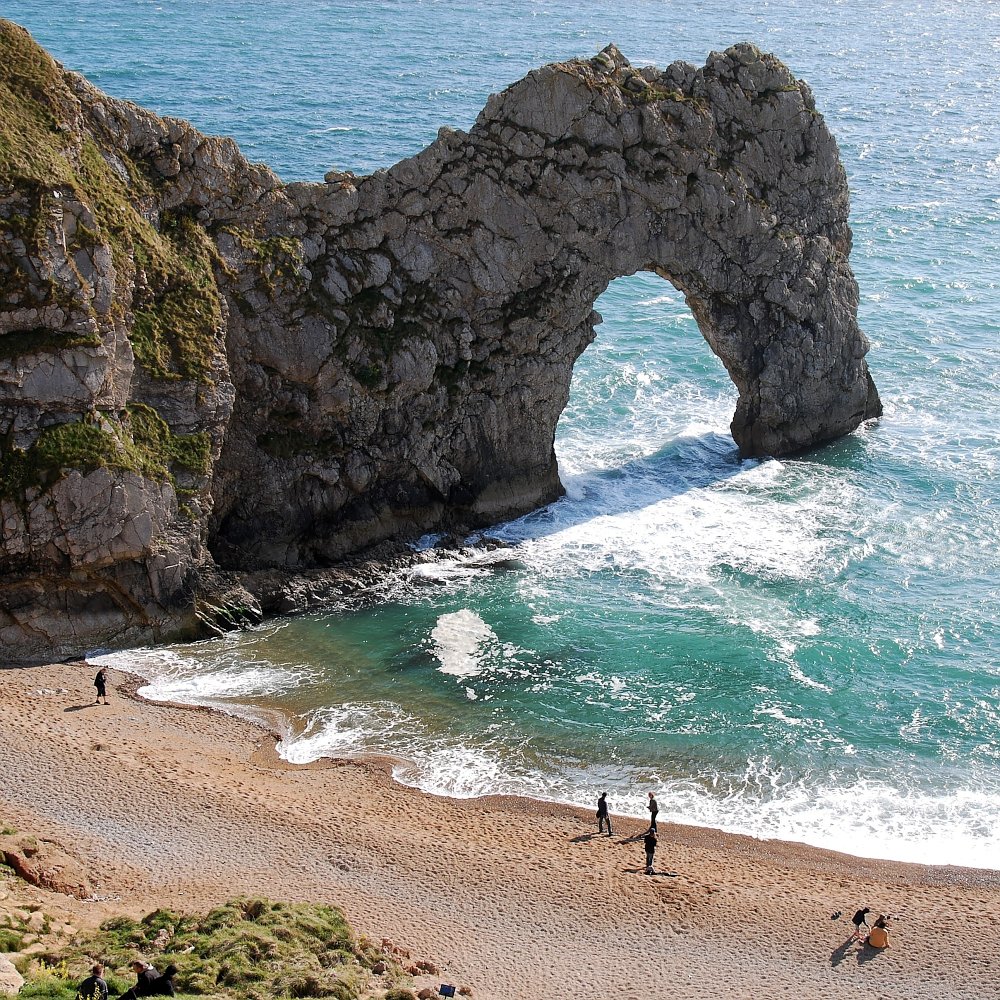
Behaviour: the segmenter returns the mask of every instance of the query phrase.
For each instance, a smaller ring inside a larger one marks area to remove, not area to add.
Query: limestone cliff
[[[706,65],[635,70],[613,46],[591,59],[543,67],[489,101],[469,134],[447,129],[419,155],[367,177],[331,172],[322,184],[283,184],[266,168],[246,162],[234,144],[109,97],[52,61],[21,28],[0,21],[0,636],[8,659],[42,659],[195,631],[206,570],[325,567],[376,542],[515,516],[561,494],[552,443],[576,359],[595,336],[594,301],[615,277],[652,269],[683,291],[703,334],[740,391],[731,432],[744,455],[785,454],[840,436],[882,411],[864,359],[869,344],[857,325],[857,288],[849,265],[848,190],[835,145],[807,89],[779,61],[746,44],[710,56]]]

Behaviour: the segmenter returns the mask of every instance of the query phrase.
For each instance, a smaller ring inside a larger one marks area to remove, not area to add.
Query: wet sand
[[[681,998],[1000,998],[1000,872],[873,861],[782,842],[763,841],[670,823],[661,808],[655,876],[644,875],[641,820],[615,817],[615,836],[598,836],[593,811],[504,796],[453,801],[397,785],[387,761],[325,760],[299,767],[278,760],[268,731],[215,712],[144,702],[128,694],[131,678],[111,669],[108,707],[92,705],[94,666],[77,663],[4,670],[0,718],[0,821],[53,840],[88,868],[100,902],[75,904],[79,923],[111,911],[140,914],[161,906],[200,911],[241,893],[340,905],[358,932],[404,945],[442,970],[435,980],[467,985],[483,1000]],[[862,904],[893,915],[890,949],[882,952],[851,942],[850,915]]]

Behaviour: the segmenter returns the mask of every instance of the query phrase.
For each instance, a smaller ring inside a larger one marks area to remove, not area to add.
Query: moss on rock
[[[129,406],[124,419],[109,415],[93,415],[90,419],[66,422],[43,429],[30,448],[22,450],[0,440],[0,497],[20,501],[31,487],[49,487],[71,469],[86,473],[102,467],[133,471],[153,481],[173,481],[174,468],[198,475],[207,475],[210,465],[211,443],[206,431],[190,435],[174,435],[166,423],[153,408],[139,403]]]
[[[71,125],[79,113],[79,105],[53,60],[18,26],[0,20],[0,199],[17,193],[18,213],[9,213],[0,225],[23,242],[28,257],[39,257],[53,188],[63,189],[93,212],[95,227],[80,227],[78,238],[108,244],[120,291],[134,285],[134,299],[129,304],[136,317],[131,339],[137,362],[154,378],[209,380],[221,349],[222,301],[214,276],[215,247],[205,231],[192,220],[165,213],[156,227],[158,191],[145,164],[117,147],[113,152],[110,138],[93,128],[81,137]],[[55,338],[37,337],[33,348],[57,350],[68,345]],[[0,259],[0,269],[13,277],[17,272],[17,261]],[[87,310],[89,304],[83,298],[74,305]],[[9,352],[24,347],[20,344],[5,348]]]

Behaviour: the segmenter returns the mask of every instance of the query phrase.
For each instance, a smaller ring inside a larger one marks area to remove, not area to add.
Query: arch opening
[[[655,271],[642,271],[613,280],[593,305],[601,320],[595,338],[574,364],[568,401],[556,427],[555,448],[561,481],[571,495],[580,477],[608,473],[649,461],[664,451],[687,451],[694,466],[711,453],[721,460],[730,460],[736,448],[728,430],[738,394],[724,366],[711,350],[680,289]]]

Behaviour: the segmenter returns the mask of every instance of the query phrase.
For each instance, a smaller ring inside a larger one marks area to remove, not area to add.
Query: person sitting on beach
[[[150,964],[140,960],[131,962],[131,967],[137,978],[136,984],[128,990],[121,994],[118,1000],[136,1000],[140,997],[162,994],[163,990],[159,988],[159,983],[162,978],[157,970]],[[173,994],[173,988],[171,983],[169,993]]]
[[[606,822],[607,826],[607,835],[612,837],[612,827],[606,798],[607,791],[601,793],[597,802],[597,810],[596,815],[598,822],[599,833],[603,832],[603,827]]]
[[[880,915],[875,922],[868,935],[867,942],[869,946],[879,949],[884,949],[889,947],[889,941],[888,934],[889,930],[886,915]]]
[[[646,859],[645,873],[649,875],[655,874],[653,866],[653,862],[657,843],[657,835],[655,831],[651,829],[648,830],[643,839]]]
[[[863,935],[860,929],[863,925],[867,931],[869,927],[867,920],[867,915],[870,911],[870,907],[865,907],[856,912],[852,919],[854,930],[851,940],[861,940]]]
[[[92,975],[81,982],[77,989],[76,1000],[108,1000],[108,985],[103,977],[104,969],[102,964],[96,962],[91,969]]]

